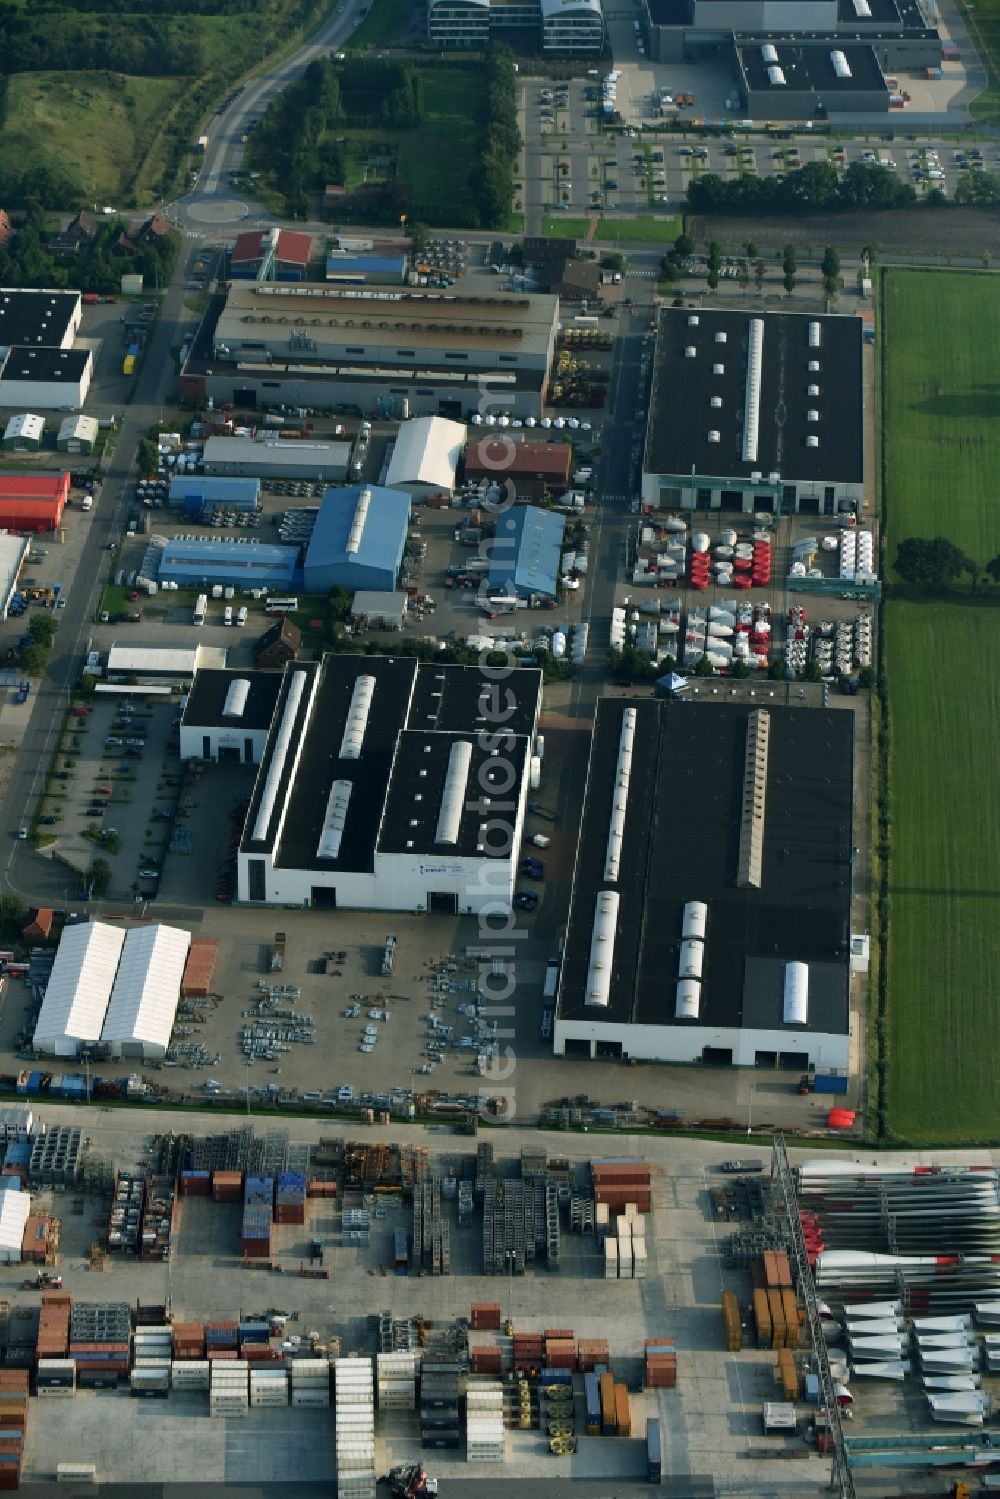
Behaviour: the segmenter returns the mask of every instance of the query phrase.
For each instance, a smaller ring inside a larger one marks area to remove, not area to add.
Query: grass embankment
[[[620,243],[673,243],[682,232],[683,226],[681,218],[670,216],[642,215],[628,218],[602,217],[598,222],[595,238],[600,241],[614,241]]]
[[[1000,942],[1000,780],[996,772],[995,734],[1000,715],[1000,614],[986,582],[978,589],[927,602],[890,598],[884,610],[886,677],[891,723],[889,920],[886,1114],[888,1134],[901,1140],[947,1144],[996,1140],[1000,1134]],[[993,493],[1000,462],[1000,390],[987,336],[998,292],[995,278],[971,274],[886,272],[884,440],[889,561],[896,542],[908,536],[946,536],[982,562],[1000,553],[1000,510]]]

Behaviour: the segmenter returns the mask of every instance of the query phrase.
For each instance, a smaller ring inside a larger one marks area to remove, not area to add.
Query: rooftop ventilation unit
[[[707,927],[708,907],[706,903],[698,901],[686,902],[683,910],[682,923],[682,939],[703,942],[705,938]]]
[[[725,364],[717,363],[712,366],[712,372],[714,376],[722,376],[725,372]]]
[[[814,398],[820,396],[820,387],[816,384],[809,384],[807,388],[807,395]]]
[[[808,345],[810,349],[815,349],[820,347],[822,334],[821,324],[817,321],[810,321],[808,327]]]
[[[723,398],[717,395],[710,398],[710,406],[714,409],[722,408],[723,403]]]
[[[347,814],[352,788],[352,782],[345,780],[336,780],[332,784],[328,799],[321,836],[317,848],[317,858],[334,860],[338,857],[345,827]]]
[[[852,76],[852,72],[844,52],[838,49],[831,52],[830,57],[835,74],[839,80],[850,79]]]
[[[758,317],[751,319],[749,326],[748,357],[745,391],[745,405],[742,455],[744,463],[756,461],[758,444],[764,327],[764,320]]]
[[[684,357],[688,359],[695,359],[697,352],[695,346],[690,345],[685,347],[684,353]]]
[[[773,64],[767,69],[769,81],[772,87],[782,87],[786,86],[786,77],[782,68]]]
[[[807,366],[809,373],[818,373],[820,369],[820,362],[817,360],[810,360]]]
[[[688,326],[698,326],[700,323],[700,318],[698,314],[690,314],[687,319]]]
[[[223,708],[223,717],[242,717],[244,713],[251,686],[249,679],[239,678],[232,681],[229,686]]]
[[[626,708],[623,712],[608,839],[604,875],[605,881],[618,882],[624,831],[628,805],[631,765],[637,714],[636,708]]]
[[[453,744],[450,752],[443,796],[434,839],[435,843],[453,845],[457,844],[472,756],[472,746],[469,741],[461,740]]]
[[[813,408],[809,408],[806,413],[807,422],[814,423],[819,421],[819,411]]]
[[[737,879],[736,884],[742,888],[760,888],[762,876],[763,842],[769,747],[769,714],[763,710],[754,710],[748,719],[744,769]]]
[[[720,435],[719,431],[713,429],[708,431],[707,435],[707,439],[710,444],[718,444],[720,441]]]
[[[693,979],[681,979],[676,985],[675,1019],[698,1020],[700,1005],[700,983]]]
[[[715,335],[715,342],[718,344],[725,344],[727,341],[727,333],[724,331],[718,331]]]
[[[619,894],[613,891],[599,891],[596,900],[591,950],[585,997],[585,1004],[607,1008],[610,1000],[610,991],[619,905]]]
[[[784,977],[784,993],[783,1020],[785,1025],[806,1025],[808,1018],[809,966],[801,961],[792,961],[785,964]]]
[[[299,707],[307,685],[307,673],[303,670],[296,670],[292,674],[279,727],[275,739],[252,835],[254,841],[264,841],[267,835],[295,726]]]
[[[684,978],[694,978],[700,981],[703,973],[704,951],[704,946],[701,941],[687,940],[681,943],[679,966],[679,977]]]
[[[371,500],[371,490],[367,488],[360,491],[345,548],[346,553],[350,556],[356,555],[359,550],[366,520]]]
[[[819,437],[814,434],[811,434],[806,437],[806,446],[810,448],[818,448],[820,444]]]
[[[769,66],[777,64],[779,60],[779,55],[776,47],[772,43],[768,43],[761,46],[761,56],[764,64]]]
[[[365,675],[357,678],[353,689],[338,758],[352,760],[359,760],[376,683],[375,676]]]

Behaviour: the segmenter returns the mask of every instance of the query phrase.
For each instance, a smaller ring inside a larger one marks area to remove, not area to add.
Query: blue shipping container
[[[849,1078],[845,1075],[827,1074],[816,1073],[813,1080],[813,1091],[817,1093],[832,1094],[847,1094]]]
[[[554,1369],[542,1368],[540,1376],[540,1381],[543,1386],[551,1384],[564,1384],[568,1386],[572,1386],[572,1372],[567,1369]]]

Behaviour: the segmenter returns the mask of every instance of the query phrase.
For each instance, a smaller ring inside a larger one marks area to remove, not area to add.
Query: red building
[[[59,474],[0,474],[0,528],[12,531],[50,532],[58,528],[70,493],[70,473],[66,472]]]
[[[540,499],[547,494],[565,492],[569,485],[573,461],[572,448],[569,442],[517,441],[506,434],[480,438],[468,443],[465,454],[465,478],[473,483],[485,480],[502,484],[512,480],[517,495],[522,498]]]
[[[230,257],[231,276],[236,279],[252,279],[258,275],[266,258],[271,257],[272,267],[268,279],[281,280],[301,280],[305,278],[312,252],[312,238],[308,234],[281,228],[268,231],[245,231],[236,237]]]

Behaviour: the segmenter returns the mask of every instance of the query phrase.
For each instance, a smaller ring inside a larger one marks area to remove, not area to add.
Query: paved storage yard
[[[527,1143],[579,1164],[604,1151],[645,1156],[653,1166],[648,1280],[606,1282],[594,1238],[564,1233],[561,1272],[532,1269],[512,1281],[479,1275],[481,1219],[462,1229],[451,1204],[452,1275],[445,1277],[386,1275],[394,1228],[410,1223],[410,1211],[385,1199],[368,1247],[342,1246],[339,1200],[309,1199],[305,1227],[276,1226],[271,1252],[284,1274],[242,1268],[239,1250],[239,1206],[183,1197],[173,1257],[166,1265],[110,1257],[103,1275],[86,1269],[86,1253],[100,1234],[107,1206],[92,1198],[39,1194],[39,1203],[62,1217],[63,1241],[58,1268],[75,1300],[170,1301],[175,1319],[208,1320],[278,1308],[296,1319],[285,1330],[340,1337],[343,1354],[375,1352],[372,1316],[381,1310],[433,1320],[438,1329],[468,1314],[472,1301],[497,1301],[521,1333],[561,1324],[579,1337],[606,1337],[615,1376],[638,1391],[643,1340],[659,1334],[674,1338],[678,1357],[677,1390],[649,1390],[631,1395],[633,1431],[641,1432],[646,1415],[659,1415],[664,1429],[665,1476],[713,1477],[715,1486],[672,1487],[674,1493],[815,1495],[830,1471],[798,1438],[762,1437],[760,1411],[763,1400],[775,1397],[774,1354],[749,1348],[738,1354],[725,1353],[718,1298],[725,1287],[747,1300],[747,1275],[723,1269],[719,1243],[736,1225],[713,1220],[710,1190],[726,1180],[715,1168],[732,1148],[705,1142],[619,1137],[613,1142],[512,1130],[488,1135],[502,1170]],[[138,1402],[119,1392],[82,1392],[58,1405],[32,1400],[26,1467],[28,1480],[50,1479],[58,1461],[95,1462],[101,1480],[214,1484],[329,1483],[333,1467],[332,1411],[258,1408],[238,1423],[210,1419],[205,1395],[171,1395],[167,1402]],[[643,1475],[644,1447],[640,1440],[580,1437],[573,1457],[553,1458],[538,1431],[509,1431],[503,1477],[525,1481],[592,1480],[603,1499],[622,1498]],[[149,1116],[138,1110],[58,1110],[59,1122],[77,1122],[89,1132],[90,1151],[127,1168],[146,1165]],[[921,1428],[921,1403],[862,1381],[850,1434]],[[420,1455],[416,1416],[397,1412],[377,1419],[376,1470]],[[403,1126],[364,1131],[364,1145],[390,1139],[460,1156],[474,1151],[474,1141]],[[468,1493],[470,1479],[496,1480],[496,1469],[465,1462],[461,1452],[426,1453],[429,1471],[455,1482],[452,1494]],[[295,1273],[311,1236],[322,1239],[329,1280],[302,1279]],[[0,1293],[19,1306],[37,1299],[19,1288],[24,1267],[0,1267]],[[314,1142],[335,1133],[320,1123],[301,1122],[291,1127],[292,1140]],[[884,1475],[858,1478],[858,1492],[874,1496],[887,1492]],[[163,1130],[190,1128],[192,1116],[156,1116]],[[493,1341],[497,1335],[477,1333],[472,1342]],[[912,1492],[930,1490],[921,1478]]]

